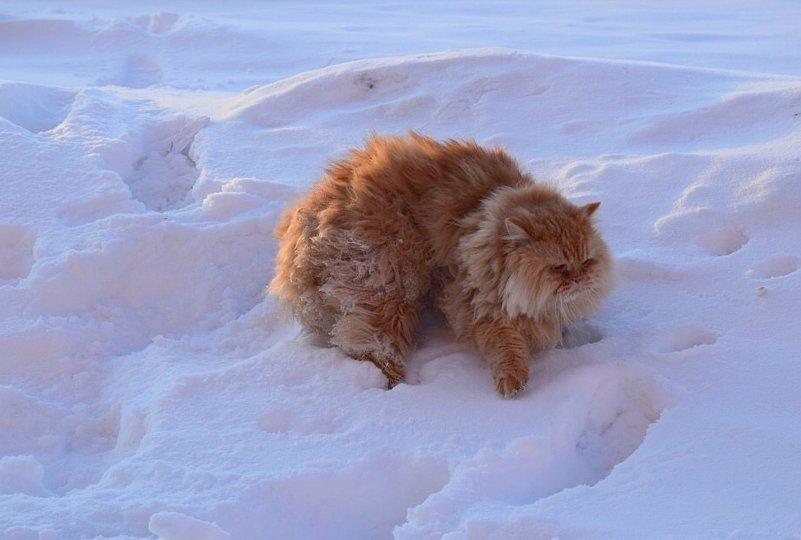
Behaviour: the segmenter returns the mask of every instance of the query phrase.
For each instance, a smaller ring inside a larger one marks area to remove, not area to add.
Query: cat
[[[564,328],[596,312],[612,285],[612,256],[591,218],[600,202],[577,207],[552,187],[534,181],[507,152],[499,148],[487,149],[471,141],[440,141],[415,133],[405,136],[370,136],[363,149],[352,149],[348,156],[329,165],[321,178],[299,201],[284,212],[274,233],[279,241],[275,275],[267,289],[288,303],[298,321],[308,330],[328,336],[330,343],[356,359],[373,362],[386,376],[389,389],[404,379],[405,360],[413,347],[425,298],[432,295],[457,337],[469,341],[489,363],[498,393],[510,398],[525,388],[529,377],[529,355],[559,345]]]

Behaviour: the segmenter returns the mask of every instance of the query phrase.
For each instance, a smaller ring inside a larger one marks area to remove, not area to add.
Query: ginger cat
[[[498,393],[509,398],[525,388],[529,375],[529,355],[558,345],[563,328],[594,313],[611,287],[611,254],[590,219],[600,203],[576,207],[550,186],[536,184],[503,149],[486,149],[473,142],[448,140],[443,143],[414,133],[403,137],[370,137],[363,149],[353,149],[349,156],[330,165],[315,186],[283,214],[275,233],[280,242],[275,275],[268,289],[286,301],[301,324],[311,331],[327,334],[331,343],[356,359],[371,361],[385,373],[390,388],[404,379],[404,361],[413,346],[424,297],[430,291],[457,336],[469,340],[490,365]]]

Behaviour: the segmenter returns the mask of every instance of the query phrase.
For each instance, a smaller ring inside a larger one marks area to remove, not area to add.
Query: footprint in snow
[[[661,353],[674,353],[705,345],[712,345],[716,343],[718,337],[713,332],[693,327],[679,327],[666,332],[662,336],[658,337],[654,344],[654,351]]]
[[[135,88],[145,88],[160,83],[164,77],[164,73],[161,63],[154,56],[145,54],[135,54],[129,56],[125,61],[115,83],[121,86]]]
[[[750,239],[742,229],[730,227],[726,227],[714,230],[696,237],[696,243],[712,255],[719,256],[723,256],[731,254],[739,250],[747,244]]]
[[[12,123],[32,133],[40,133],[48,131],[60,124],[69,113],[76,95],[75,91],[22,83],[9,82],[0,84],[0,116]]]
[[[560,347],[566,349],[571,349],[594,343],[600,342],[604,336],[598,328],[589,324],[584,323],[575,325],[566,329],[563,333],[562,344]]]
[[[794,256],[779,256],[767,259],[755,264],[753,268],[749,271],[749,275],[756,278],[765,279],[776,278],[788,275],[798,270],[799,266],[799,258]]]
[[[150,126],[144,137],[145,152],[133,163],[131,172],[123,176],[123,180],[129,187],[133,198],[141,202],[150,210],[161,212],[181,208],[191,202],[189,194],[200,174],[192,153],[192,147],[198,132],[206,126],[209,120],[205,117],[192,119],[181,116],[170,121]]]

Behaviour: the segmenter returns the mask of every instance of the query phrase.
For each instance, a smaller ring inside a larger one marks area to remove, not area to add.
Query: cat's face
[[[502,296],[504,306],[510,317],[523,314],[536,318],[543,314],[557,312],[567,321],[574,321],[584,317],[594,310],[610,288],[611,274],[611,257],[607,247],[593,226],[591,216],[598,207],[598,202],[579,207],[564,200],[529,210],[522,208],[513,209],[504,220],[506,258],[505,281]]]

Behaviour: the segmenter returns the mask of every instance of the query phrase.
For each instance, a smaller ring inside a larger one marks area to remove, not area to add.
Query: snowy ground
[[[161,538],[169,539],[356,538],[798,537],[801,533],[801,63],[801,4],[795,2],[589,3],[395,4],[359,1],[348,3],[146,3],[124,7],[105,2],[5,2],[0,11],[0,539]],[[413,128],[438,137],[468,137],[508,147],[536,176],[553,180],[575,201],[601,200],[600,227],[618,259],[619,283],[603,314],[571,333],[568,345],[533,360],[533,384],[514,402],[497,398],[484,363],[430,317],[407,384],[385,392],[380,373],[306,337],[263,295],[276,247],[270,234],[277,214],[334,157],[371,131],[400,132]]]

